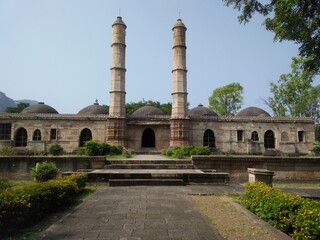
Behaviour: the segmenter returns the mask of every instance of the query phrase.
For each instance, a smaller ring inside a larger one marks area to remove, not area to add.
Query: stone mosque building
[[[188,94],[187,89],[186,46],[186,27],[179,18],[172,29],[173,35],[172,102],[172,115],[166,115],[158,108],[147,105],[137,110],[130,116],[126,116],[125,107],[126,88],[125,88],[126,26],[121,17],[118,17],[112,26],[112,63],[111,67],[109,112],[97,103],[84,108],[76,114],[60,114],[53,108],[43,103],[39,103],[28,107],[20,113],[0,113],[0,146],[8,145],[17,148],[46,152],[51,144],[56,143],[60,144],[67,153],[76,152],[79,147],[83,146],[84,142],[91,139],[117,145],[119,144],[138,152],[153,153],[177,146],[208,146],[214,151],[224,153],[249,154],[261,154],[268,150],[275,150],[287,154],[309,154],[315,139],[314,120],[307,118],[272,117],[267,112],[259,108],[251,107],[242,110],[235,116],[229,116],[225,117],[219,116],[213,111],[201,105],[188,110],[187,103]]]

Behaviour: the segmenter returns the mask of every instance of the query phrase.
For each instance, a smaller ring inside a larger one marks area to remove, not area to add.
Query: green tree
[[[19,102],[21,103],[18,103],[16,107],[7,107],[7,110],[6,108],[5,112],[10,113],[18,113],[23,112],[21,111],[30,105],[29,103]]]
[[[304,68],[315,70],[318,74],[320,71],[320,0],[272,0],[267,1],[257,0],[223,0],[227,6],[231,6],[242,12],[238,19],[240,23],[245,23],[249,22],[255,12],[259,13],[265,17],[265,21],[264,24],[267,30],[274,32],[274,41],[281,41],[286,40],[293,41],[300,45],[299,50],[299,55],[305,57],[309,57],[308,60],[304,64]]]
[[[315,71],[308,70],[303,67],[306,59],[299,57],[292,59],[291,69],[292,69],[291,73],[281,75],[277,83],[271,83],[270,85],[271,89],[270,90],[274,97],[271,97],[266,101],[267,105],[271,108],[275,116],[287,116],[312,117],[317,120],[319,118],[320,108],[320,85],[316,86],[312,86],[315,76]]]
[[[219,115],[223,116],[232,115],[232,116],[236,114],[239,109],[241,108],[243,101],[243,88],[240,83],[232,83],[216,89],[214,89],[212,94],[209,98],[209,108],[215,111]]]

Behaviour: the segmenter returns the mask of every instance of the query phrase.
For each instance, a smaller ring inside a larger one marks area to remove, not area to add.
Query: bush
[[[7,189],[11,188],[11,186],[8,180],[9,179],[0,179],[0,192],[1,192]]]
[[[194,147],[190,152],[190,155],[210,155],[210,150],[208,146],[198,146]]]
[[[49,154],[51,154],[55,156],[58,156],[63,154],[63,150],[62,146],[56,143],[52,144],[49,148]]]
[[[112,155],[121,155],[123,150],[123,146],[119,145],[112,145],[110,146],[110,150],[109,154]]]
[[[314,153],[318,155],[319,153],[320,155],[320,140],[319,140],[315,142],[314,141],[313,147],[313,151],[316,152]]]
[[[14,154],[14,149],[10,146],[2,146],[1,153],[1,155],[6,156],[13,156]]]
[[[42,182],[54,179],[56,178],[59,172],[59,170],[54,163],[45,161],[46,162],[43,162],[37,163],[35,167],[31,169],[32,175],[33,176],[35,177],[36,181],[41,182]]]
[[[309,199],[304,199],[296,194],[287,194],[277,189],[274,189],[263,183],[247,183],[245,194],[242,199],[245,206],[251,211],[264,220],[289,235],[295,239],[320,239],[320,230],[319,225],[320,203]]]
[[[77,195],[85,186],[87,178],[87,174],[74,174],[59,180],[55,180],[39,183],[36,185],[31,186],[14,190],[7,190],[0,193],[0,237],[1,238],[1,233],[5,232],[8,233],[13,232],[22,227],[27,227],[40,220],[48,214],[58,211],[75,201]]]

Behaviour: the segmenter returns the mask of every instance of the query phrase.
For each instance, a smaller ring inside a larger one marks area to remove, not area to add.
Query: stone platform
[[[107,160],[107,163],[104,167],[104,169],[80,169],[76,172],[84,172],[88,174],[89,181],[109,182],[109,186],[135,186],[139,185],[156,186],[179,186],[189,184],[228,184],[230,180],[228,173],[212,172],[204,172],[196,168],[195,170],[191,160],[173,160],[157,155],[138,155],[131,159],[115,160]],[[72,172],[68,172],[64,174],[69,174]]]

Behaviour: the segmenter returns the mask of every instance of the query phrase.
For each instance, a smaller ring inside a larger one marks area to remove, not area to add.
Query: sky
[[[201,103],[208,107],[208,99],[213,90],[234,82],[239,82],[244,88],[243,108],[253,106],[262,108],[273,114],[263,101],[270,97],[270,83],[278,80],[280,75],[290,72],[291,57],[298,55],[298,45],[285,41],[280,43],[273,41],[273,33],[264,29],[262,16],[255,15],[249,24],[243,25],[236,20],[239,12],[231,7],[226,7],[222,0],[163,0],[159,1],[139,0],[0,0],[0,90],[13,100],[30,99],[45,103],[53,107],[60,113],[76,113],[85,107],[94,103],[97,98],[99,103],[109,105],[112,24],[120,14],[127,27],[126,38],[126,102],[134,102],[151,100],[163,103],[171,102],[172,76],[172,54],[173,36],[172,29],[177,19],[181,18],[186,27],[188,100],[190,109]]]

